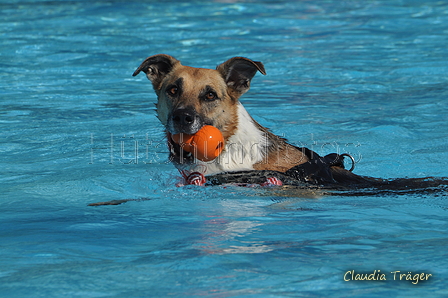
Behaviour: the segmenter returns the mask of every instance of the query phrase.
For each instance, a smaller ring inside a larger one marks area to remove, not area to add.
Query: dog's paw
[[[281,186],[283,185],[282,181],[275,177],[271,177],[266,179],[268,180],[260,185],[264,187],[277,186]]]
[[[193,172],[185,179],[187,185],[193,185],[202,186],[206,183],[206,179],[204,175],[201,173],[197,172]]]

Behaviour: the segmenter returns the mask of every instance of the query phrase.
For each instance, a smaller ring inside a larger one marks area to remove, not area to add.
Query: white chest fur
[[[258,128],[246,110],[241,103],[238,103],[238,123],[236,133],[230,137],[226,143],[225,148],[221,155],[211,162],[204,162],[198,161],[198,166],[195,170],[200,171],[207,175],[211,175],[223,172],[233,171],[254,170],[253,165],[263,160],[267,146],[267,139],[264,133],[260,130]]]

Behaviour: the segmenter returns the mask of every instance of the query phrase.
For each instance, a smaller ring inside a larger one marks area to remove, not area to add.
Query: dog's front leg
[[[198,172],[194,172],[190,173],[189,171],[183,170],[179,170],[183,178],[182,182],[177,184],[176,186],[181,187],[179,186],[192,185],[202,186],[206,183],[206,179],[205,177],[202,173]]]
[[[282,186],[283,184],[281,180],[275,177],[271,177],[266,179],[268,180],[260,185],[264,187],[277,186]]]

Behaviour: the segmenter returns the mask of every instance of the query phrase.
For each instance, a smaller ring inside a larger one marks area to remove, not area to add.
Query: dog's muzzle
[[[173,112],[170,118],[169,128],[170,132],[174,134],[178,133],[195,134],[204,125],[204,121],[203,121],[201,116],[192,108],[187,108],[183,109],[178,109]]]

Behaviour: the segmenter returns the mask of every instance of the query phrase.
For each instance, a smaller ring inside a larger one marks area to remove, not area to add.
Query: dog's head
[[[265,75],[264,64],[241,57],[235,57],[217,66],[216,70],[184,66],[176,59],[168,55],[162,54],[148,57],[133,74],[135,76],[143,71],[151,82],[158,97],[157,110],[158,117],[169,133],[174,134],[181,133],[194,134],[205,125],[212,125],[219,129],[226,140],[233,134],[237,127],[237,108],[238,98],[249,89],[251,80],[258,71]]]

